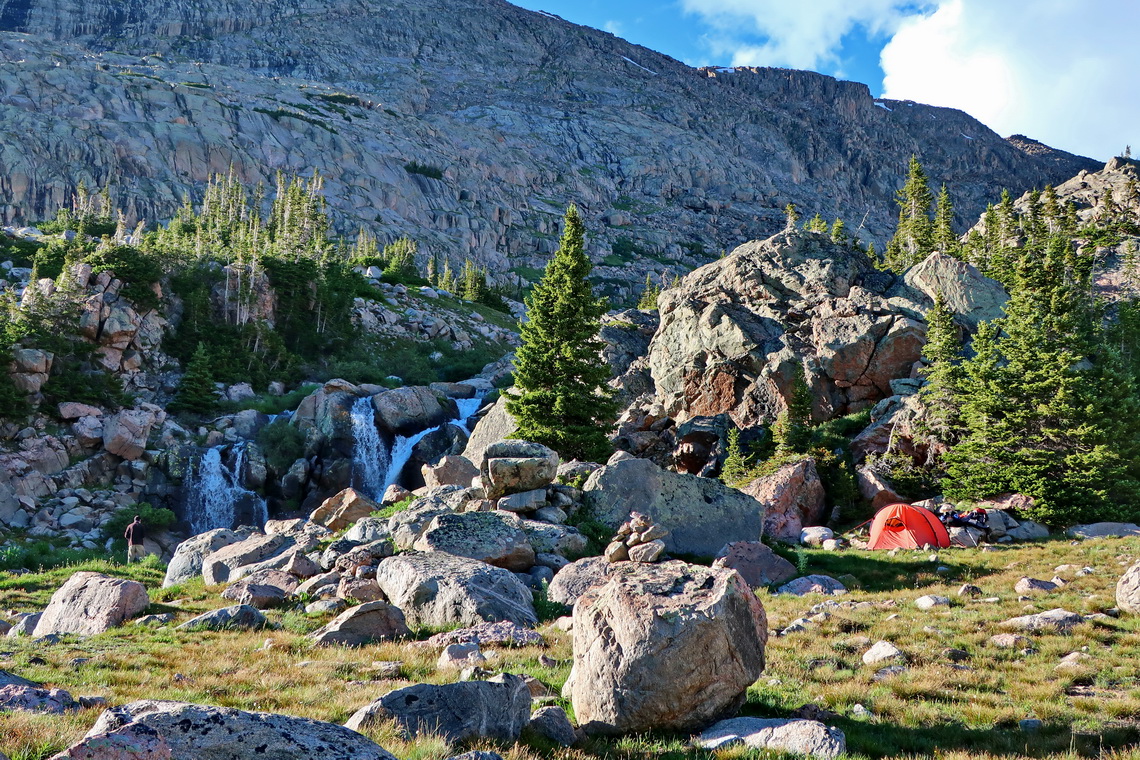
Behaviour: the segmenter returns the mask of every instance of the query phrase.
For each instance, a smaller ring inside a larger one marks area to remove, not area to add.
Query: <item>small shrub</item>
[[[405,170],[410,174],[417,174],[438,180],[443,179],[443,171],[439,167],[421,163],[417,161],[411,161],[405,164]]]
[[[277,473],[284,473],[298,459],[304,456],[305,450],[306,434],[295,426],[291,425],[288,420],[278,419],[258,431],[257,442],[265,457],[266,464]]]
[[[570,614],[572,610],[564,604],[550,600],[548,595],[550,586],[544,581],[539,589],[532,591],[535,610],[540,623],[548,622]]]
[[[159,298],[150,287],[162,277],[162,271],[157,259],[131,246],[121,245],[99,250],[86,257],[86,262],[91,265],[94,275],[106,271],[111,272],[125,284],[120,293],[141,310],[158,308]]]
[[[371,516],[381,519],[386,519],[406,510],[417,500],[413,495],[371,513]]]

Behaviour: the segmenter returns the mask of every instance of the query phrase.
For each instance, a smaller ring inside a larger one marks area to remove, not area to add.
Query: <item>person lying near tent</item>
[[[951,509],[942,513],[940,519],[947,528],[954,527],[963,527],[972,528],[982,533],[983,537],[988,538],[989,532],[988,515],[984,509],[978,508],[971,511],[959,512]]]

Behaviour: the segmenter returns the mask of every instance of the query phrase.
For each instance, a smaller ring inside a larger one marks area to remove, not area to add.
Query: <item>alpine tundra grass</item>
[[[898,554],[802,550],[808,571],[852,576],[857,585],[847,596],[798,598],[761,592],[772,633],[767,651],[767,670],[749,691],[743,714],[779,718],[809,703],[838,714],[831,722],[844,731],[853,757],[1014,758],[1140,757],[1126,746],[1140,739],[1140,619],[1101,617],[1078,625],[1068,634],[1026,634],[1033,642],[1027,649],[998,649],[988,642],[1007,618],[1060,607],[1084,615],[1111,611],[1117,577],[1140,555],[1140,539],[1100,539],[1076,543],[1057,539],[1018,546]],[[416,682],[444,683],[458,679],[458,671],[436,669],[437,651],[414,641],[350,649],[313,647],[303,635],[327,621],[293,609],[268,612],[273,628],[252,632],[188,632],[131,625],[86,640],[68,636],[51,646],[12,637],[0,643],[0,668],[77,695],[98,695],[115,705],[142,698],[178,700],[289,714],[339,722],[389,690]],[[160,590],[162,570],[153,565],[124,566],[101,561],[29,574],[0,576],[0,608],[28,612],[41,610],[54,590],[76,569],[93,569],[143,581],[151,592],[152,612],[174,612],[176,623],[226,603],[198,581]],[[534,738],[514,748],[496,748],[509,760],[712,758],[730,760],[758,754],[738,747],[708,753],[690,748],[687,736],[653,734],[611,739],[593,739],[566,751]],[[100,711],[90,709],[59,716],[0,714],[0,750],[14,760],[42,760],[72,744],[90,728]],[[549,646],[495,650],[489,667],[536,677],[549,694],[535,701],[572,707],[558,696],[572,663],[570,635],[548,623],[541,628]],[[371,729],[369,735],[402,760],[441,760],[461,750],[434,736],[408,740],[390,725]],[[906,654],[906,671],[876,679],[880,666],[864,666],[861,653],[878,640],[891,641]],[[834,609],[801,632],[774,635],[823,601],[871,601],[877,606],[859,610]],[[1020,602],[1012,587],[1022,576],[1066,579],[1060,589]],[[925,593],[949,596],[952,604],[923,612],[913,602]],[[957,597],[963,582],[981,587],[981,597]],[[1040,730],[1025,732],[1018,725],[1023,718],[1043,721]],[[1072,666],[1060,662],[1073,651],[1089,655]],[[963,650],[969,657],[952,663],[947,649]],[[386,668],[393,660],[402,663],[394,678]],[[469,746],[495,748],[486,740]]]

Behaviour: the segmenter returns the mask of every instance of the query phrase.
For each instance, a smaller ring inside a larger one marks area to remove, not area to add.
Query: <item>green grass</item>
[[[843,598],[879,603],[868,610],[841,610],[804,632],[769,639],[766,671],[749,691],[743,715],[782,717],[810,702],[839,714],[832,722],[846,733],[850,756],[966,759],[1111,757],[1126,760],[1140,757],[1130,746],[1140,740],[1140,619],[1128,617],[1079,625],[1069,634],[1032,634],[1034,653],[994,649],[987,640],[1008,617],[1059,607],[1087,615],[1113,607],[1116,577],[1140,555],[1140,539],[1086,541],[1076,545],[1060,539],[994,550],[942,550],[932,562],[928,552],[877,553],[800,550],[805,571],[855,575],[862,589]],[[324,621],[288,609],[268,612],[272,628],[257,632],[186,632],[129,626],[89,639],[66,637],[56,645],[33,644],[27,639],[5,639],[3,669],[77,694],[105,696],[114,705],[141,698],[174,699],[285,713],[338,722],[389,689],[415,682],[452,682],[459,674],[435,669],[436,652],[398,641],[353,650],[312,648],[303,635]],[[762,754],[737,747],[710,753],[693,749],[685,736],[660,733],[590,740],[571,750],[554,749],[533,738],[506,749],[484,741],[453,748],[433,737],[404,740],[387,725],[368,732],[398,758],[440,760],[466,748],[498,749],[507,760],[681,760],[745,760]],[[162,569],[155,564],[126,566],[107,560],[90,561],[20,576],[0,575],[0,609],[38,610],[73,570],[88,569],[141,580],[152,591],[152,611],[175,612],[177,622],[228,603],[198,580],[160,591]],[[0,715],[0,751],[24,760],[43,760],[82,736],[98,717],[95,709],[62,716]],[[495,668],[536,676],[552,694],[559,694],[572,660],[570,636],[549,624],[541,626],[549,646],[499,650]],[[908,655],[908,672],[875,682],[875,668],[862,665],[859,638],[891,640]],[[1055,592],[1020,603],[1011,588],[1022,575],[1048,579],[1059,564],[1094,567],[1095,574],[1076,578]],[[773,632],[802,616],[825,597],[793,598],[760,592]],[[953,606],[925,612],[914,607],[916,597],[930,593],[951,596]],[[1054,669],[1062,656],[1086,648],[1092,658],[1074,672]],[[975,583],[999,603],[957,598],[955,591],[964,582]],[[948,646],[968,651],[967,670],[954,669],[941,653]],[[373,663],[402,660],[400,676],[381,680]],[[1043,719],[1046,729],[1035,735],[1022,734],[1016,723],[1027,716]],[[858,719],[852,713],[855,703],[865,706],[874,717]],[[556,662],[549,668],[538,662],[543,654]],[[543,607],[545,618],[560,610]]]

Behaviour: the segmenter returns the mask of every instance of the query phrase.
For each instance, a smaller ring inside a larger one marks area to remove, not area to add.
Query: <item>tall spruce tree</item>
[[[922,260],[932,250],[933,228],[930,217],[932,197],[926,174],[916,156],[912,155],[909,165],[907,180],[902,189],[898,191],[899,220],[895,235],[888,243],[885,258],[887,265],[897,272],[902,272]]]
[[[936,203],[934,224],[932,234],[932,243],[933,249],[950,256],[960,257],[960,247],[958,238],[953,229],[953,218],[954,214],[953,205],[946,185],[942,184]]]
[[[812,427],[812,392],[806,381],[802,364],[797,364],[793,372],[791,387],[786,408],[778,416],[772,428],[773,439],[776,445],[776,455],[782,455],[806,452],[810,442]]]
[[[205,343],[199,343],[187,366],[186,371],[178,387],[174,400],[169,406],[172,411],[183,411],[200,414],[205,414],[215,409],[218,399],[211,370],[211,358]]]
[[[930,364],[921,371],[927,382],[920,392],[927,411],[926,417],[931,432],[940,440],[946,443],[956,442],[961,426],[960,414],[962,377],[963,373],[960,366],[962,345],[954,315],[946,305],[941,292],[935,294],[934,305],[926,316],[928,327],[922,356]]]
[[[606,311],[605,301],[595,297],[587,278],[593,266],[584,251],[584,228],[578,209],[572,205],[565,214],[563,233],[559,249],[526,300],[528,320],[520,328],[521,344],[516,353],[514,378],[519,392],[507,394],[506,410],[516,419],[518,437],[548,445],[566,459],[605,461],[612,449],[607,436],[618,411],[607,384],[611,371],[599,354],[605,344],[599,339],[600,318]]]

